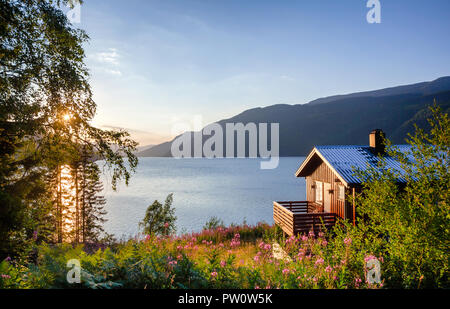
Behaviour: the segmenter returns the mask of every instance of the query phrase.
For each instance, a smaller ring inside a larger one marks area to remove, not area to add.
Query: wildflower
[[[331,272],[332,270],[332,268],[329,264],[325,269],[326,272]]]
[[[256,284],[255,289],[259,289],[261,288],[257,285]]]
[[[259,255],[255,255],[253,259],[254,259],[255,262],[259,262],[260,258],[260,256]]]
[[[37,240],[38,232],[36,229],[33,233],[33,240]]]
[[[321,237],[325,236],[324,235],[323,232],[319,232],[318,236]]]
[[[5,261],[11,261],[11,259],[8,255],[8,257],[6,257]]]
[[[268,251],[271,250],[271,245],[270,244],[266,244],[264,247],[264,249]]]
[[[179,245],[177,246],[177,250],[179,250],[183,249],[183,246]]]
[[[178,255],[177,258],[179,260],[183,259],[182,258],[182,255]]]
[[[308,237],[305,235],[302,236],[302,241],[305,242],[308,240]]]
[[[164,226],[166,229],[169,227],[169,223],[167,222],[166,223],[165,221]]]
[[[352,239],[349,237],[348,237],[344,239],[344,244],[349,245],[352,243]]]
[[[324,259],[319,257],[316,261],[315,264],[316,265],[320,265],[324,263]]]
[[[215,271],[211,273],[211,277],[216,278],[218,275],[219,274]]]
[[[328,242],[325,240],[323,240],[322,243],[323,246],[327,246]]]
[[[369,255],[365,257],[364,260],[366,263],[371,260],[376,259],[374,260],[378,259],[376,257],[372,255]]]
[[[0,276],[4,279],[9,279],[12,277],[9,275],[3,274]]]
[[[225,246],[223,245],[225,244],[221,243],[220,242],[219,247],[223,248]]]
[[[286,268],[282,270],[283,275],[287,275],[290,271],[290,270]]]
[[[145,241],[149,241],[151,237],[150,235],[146,235],[145,240]]]
[[[223,259],[220,263],[221,268],[222,267],[225,267],[226,263]]]
[[[315,236],[314,231],[310,230],[312,231],[309,231],[308,235],[311,237],[314,237]]]

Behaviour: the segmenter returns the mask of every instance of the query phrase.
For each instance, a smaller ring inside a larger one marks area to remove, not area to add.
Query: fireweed
[[[39,253],[37,264],[19,265],[13,261],[4,261],[0,263],[0,288],[74,288],[79,287],[98,288],[264,288],[379,288],[382,284],[368,284],[365,280],[365,259],[380,258],[374,253],[361,251],[360,242],[347,235],[327,239],[323,233],[316,235],[312,233],[295,237],[284,238],[277,227],[261,223],[253,226],[245,224],[207,230],[197,233],[169,236],[159,236],[147,235],[114,245],[89,254],[81,246],[73,247],[69,244],[50,247],[42,246],[35,248]],[[82,269],[81,284],[69,284],[66,280],[66,261],[74,258],[80,260]],[[291,259],[277,260],[273,255],[273,242],[278,242]]]

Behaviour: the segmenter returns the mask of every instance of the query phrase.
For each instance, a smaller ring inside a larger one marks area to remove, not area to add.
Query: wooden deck
[[[313,203],[306,201],[279,201],[277,202],[273,202],[273,215],[275,223],[281,227],[286,234],[293,235],[307,233],[312,230],[316,234],[321,231],[331,228],[336,223],[336,214],[332,213],[318,212],[313,212],[316,208]]]

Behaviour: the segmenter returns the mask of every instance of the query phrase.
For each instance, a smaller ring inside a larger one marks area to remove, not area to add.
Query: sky
[[[381,0],[381,23],[369,24],[365,18],[370,9],[366,7],[367,0],[305,0],[301,1],[251,0],[240,1],[230,0],[88,0],[81,6],[80,23],[73,24],[86,31],[91,40],[85,45],[86,62],[91,74],[91,84],[98,109],[93,124],[105,128],[125,128],[143,145],[159,143],[174,137],[176,124],[189,122],[200,117],[203,125],[233,116],[247,109],[278,104],[303,104],[320,97],[382,88],[431,80],[450,74],[450,17],[450,1]]]

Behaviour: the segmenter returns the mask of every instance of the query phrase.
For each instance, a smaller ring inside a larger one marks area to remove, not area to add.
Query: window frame
[[[315,198],[314,200],[316,204],[323,204],[323,182],[315,180]],[[318,193],[320,193],[320,200],[318,200]],[[319,189],[320,187],[320,191]]]
[[[345,186],[341,185],[338,185],[338,192],[337,199],[340,201],[345,201]],[[341,195],[341,190],[344,190],[342,191],[343,195],[342,197]]]

